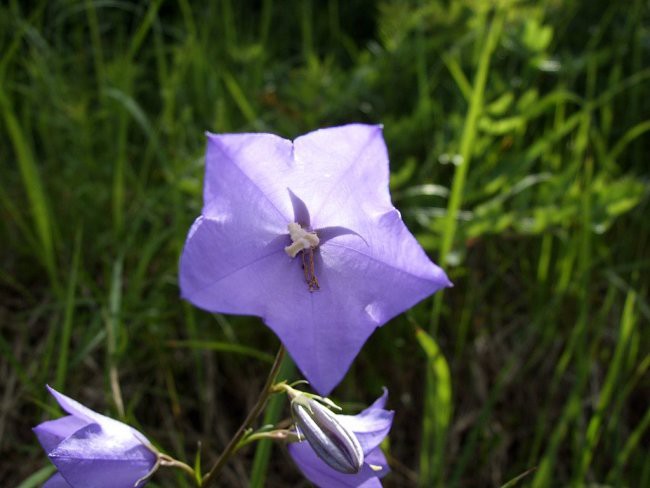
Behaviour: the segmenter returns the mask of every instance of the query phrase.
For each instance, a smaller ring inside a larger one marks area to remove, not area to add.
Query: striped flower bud
[[[364,460],[364,453],[354,433],[344,427],[335,414],[320,403],[302,395],[293,399],[291,406],[299,432],[308,442],[318,456],[331,467],[337,471],[347,474],[355,474],[361,470]]]

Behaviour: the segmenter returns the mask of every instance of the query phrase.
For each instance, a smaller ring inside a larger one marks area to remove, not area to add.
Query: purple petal
[[[302,226],[300,227],[309,229],[311,220],[309,212],[304,201],[292,192],[291,189],[288,189],[294,213],[294,221]]]
[[[339,382],[361,346],[377,325],[363,311],[363,304],[358,303],[347,287],[328,287],[326,272],[318,276],[322,287],[327,287],[327,292],[309,292],[305,282],[300,258],[290,259],[283,250],[288,243],[288,236],[266,242],[257,249],[240,246],[247,260],[223,243],[225,236],[219,235],[221,228],[220,223],[199,217],[187,242],[181,261],[181,286],[184,296],[200,307],[215,312],[256,315],[261,317],[277,334],[312,385],[321,393],[326,394]],[[322,259],[316,254],[317,266],[322,269]],[[217,241],[223,245],[214,246]]]
[[[56,473],[46,481],[42,488],[73,488],[61,475],[60,473]]]
[[[381,483],[378,479],[379,473],[374,472],[366,463],[358,474],[347,474],[341,473],[331,468],[318,457],[307,442],[290,443],[288,446],[289,453],[300,470],[306,478],[316,485],[323,488],[360,488],[381,487]],[[379,459],[372,455],[371,459],[375,460]]]
[[[305,162],[307,176],[303,178],[302,188],[309,196],[305,195],[305,200],[311,212],[313,227],[342,226],[359,231],[354,225],[361,214],[381,214],[392,208],[388,187],[389,179],[389,171],[387,150],[383,139],[381,126],[352,124],[343,126],[318,130],[297,138],[294,142],[295,160]],[[295,190],[299,187],[291,186]]]
[[[380,469],[373,469],[373,471],[378,478],[382,478],[390,472],[390,468],[384,454],[380,448],[376,448],[367,454],[365,460],[366,464],[371,465],[376,468],[382,468]]]
[[[382,389],[382,395],[376,400],[372,404],[357,415],[358,416],[362,416],[369,412],[373,411],[377,409],[384,409],[388,398],[388,390],[385,386]]]
[[[91,423],[94,422],[99,423],[102,419],[107,418],[102,415],[95,412],[69,397],[57,391],[48,385],[45,386],[64,411],[78,418],[83,420],[87,423]]]
[[[117,438],[98,424],[90,424],[63,441],[49,455],[50,459],[67,482],[74,488],[133,488],[136,481],[148,475],[156,463],[156,455],[141,444],[134,446],[128,440]]]
[[[319,240],[321,245],[330,240],[336,237],[347,235],[353,235],[357,237],[363,241],[367,246],[368,244],[362,236],[356,232],[350,229],[344,227],[338,226],[333,226],[329,227],[321,228],[316,231]]]
[[[89,423],[84,420],[70,415],[55,420],[43,422],[34,428],[32,428],[44,450],[48,453],[52,450],[63,440]]]
[[[353,229],[366,239],[367,244],[354,236],[345,236],[326,242],[321,249],[321,255],[331,254],[330,263],[343,263],[350,268],[343,271],[339,265],[335,270],[343,277],[356,276],[355,282],[347,285],[356,292],[364,303],[364,309],[379,326],[411,307],[440,289],[452,285],[445,273],[429,259],[419,244],[403,223],[398,210],[392,210],[367,222],[359,228]],[[345,286],[344,281],[337,286]]]
[[[396,211],[392,211],[379,218],[374,229],[368,228],[360,232],[368,241],[369,247],[355,235],[343,235],[326,243],[315,252],[315,272],[320,284],[320,291],[306,294],[304,282],[300,277],[302,271],[298,262],[298,287],[293,291],[294,283],[278,283],[279,289],[291,287],[293,299],[287,301],[285,310],[272,309],[265,317],[266,322],[281,339],[305,376],[319,393],[326,394],[342,379],[350,364],[371,333],[386,322],[449,283],[443,271],[430,261],[415,239],[407,230]]]
[[[366,456],[372,451],[374,451],[388,434],[391,428],[394,415],[394,411],[383,410],[387,397],[387,391],[385,388],[383,395],[376,400],[372,405],[358,414],[353,416],[343,415],[336,416],[343,426],[355,433],[359,442],[363,449]],[[366,462],[373,463],[366,459]]]
[[[241,220],[242,214],[247,220],[256,221],[259,226],[266,227],[272,220],[279,224],[282,231],[286,231],[286,225],[293,220],[293,212],[286,188],[295,188],[287,182],[286,175],[292,171],[293,149],[291,141],[269,134],[229,134],[217,135],[207,133],[208,139],[206,155],[206,172],[204,186],[204,202],[203,215],[213,219],[247,227],[255,222],[245,222]],[[265,211],[258,215],[259,210]],[[237,219],[234,223],[230,219]]]
[[[180,264],[180,283],[183,297],[201,308],[214,312],[257,315],[263,317],[268,314],[267,309],[276,306],[277,292],[300,281],[297,273],[292,273],[289,266],[293,261],[285,254],[284,247],[292,243],[285,228],[282,234],[251,228],[248,223],[250,218],[235,226],[203,217],[199,217],[195,222],[186,241]]]
[[[120,446],[136,447],[148,442],[146,437],[131,427],[123,423],[98,413],[86,407],[80,403],[46,385],[47,389],[55,398],[63,410],[80,419],[86,424],[94,423],[100,425]]]

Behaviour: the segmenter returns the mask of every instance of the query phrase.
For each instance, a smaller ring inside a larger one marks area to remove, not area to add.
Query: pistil
[[[302,265],[305,278],[310,292],[312,292],[319,289],[319,284],[315,274],[314,255],[314,251],[321,242],[315,232],[310,232],[304,229],[297,223],[293,222],[288,224],[288,230],[293,244],[285,247],[285,251],[291,258],[295,258],[298,253],[301,253]]]

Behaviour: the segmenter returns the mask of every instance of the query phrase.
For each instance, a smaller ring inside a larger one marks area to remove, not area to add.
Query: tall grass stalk
[[[503,13],[497,10],[484,37],[480,39],[482,46],[468,109],[460,141],[460,151],[461,163],[455,171],[443,229],[443,233],[439,257],[439,262],[445,265],[453,244],[457,226],[457,220],[472,154],[474,140],[476,136],[478,118],[483,108],[483,99],[489,71],[491,56],[498,42],[503,25]],[[444,423],[437,419],[440,406],[435,403],[435,386],[441,379],[435,376],[435,372],[427,368],[423,412],[423,424],[420,454],[420,485],[429,487],[438,485],[442,482],[444,462],[444,454],[440,448],[445,445],[446,428],[440,429]],[[443,293],[435,295],[430,321],[430,334],[435,338],[441,317]],[[433,425],[438,425],[437,430]]]

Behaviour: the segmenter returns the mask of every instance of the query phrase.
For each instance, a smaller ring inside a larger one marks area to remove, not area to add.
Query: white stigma
[[[293,243],[284,249],[287,254],[293,259],[300,251],[315,248],[319,245],[319,239],[316,233],[304,230],[298,223],[292,222],[287,226],[292,242]]]

